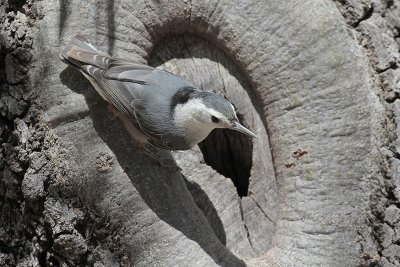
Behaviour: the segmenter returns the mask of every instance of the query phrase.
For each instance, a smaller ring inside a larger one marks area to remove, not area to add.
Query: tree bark
[[[366,0],[331,1],[284,1],[280,0],[222,1],[153,1],[3,0],[0,4],[0,141],[0,266],[339,266],[400,266],[400,156],[398,134],[400,80],[399,57],[400,1]],[[77,33],[85,34],[98,48],[115,56],[127,58],[181,75],[201,88],[222,94],[232,101],[242,122],[260,137],[252,140],[230,131],[215,131],[195,149],[179,152],[155,151],[169,166],[160,165],[130,138],[120,121],[109,112],[106,104],[82,75],[61,62],[58,55],[61,46]]]

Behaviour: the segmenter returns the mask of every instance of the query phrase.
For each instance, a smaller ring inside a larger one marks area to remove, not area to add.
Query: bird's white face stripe
[[[232,108],[233,112],[235,115],[236,118],[236,112],[234,106],[233,107],[232,103],[229,102]]]
[[[208,121],[210,116],[214,116],[218,118],[223,118],[224,116],[223,114],[211,108],[206,107],[203,102],[199,99],[195,99],[193,100],[189,100],[187,103],[183,104],[178,104],[175,108],[175,115],[176,119],[179,119],[179,117],[188,118],[192,118],[203,119],[203,121]]]
[[[220,119],[225,117],[223,114],[213,109],[206,107],[203,102],[199,99],[190,99],[187,103],[183,104],[179,104],[175,107],[174,114],[174,121],[176,127],[185,130],[184,135],[191,138],[191,143],[196,144],[200,142],[206,138],[210,132],[214,129],[216,125],[210,122],[211,120],[211,116],[214,116]]]
[[[235,108],[230,101],[229,104],[231,104],[231,106],[234,114],[235,113],[236,115]]]

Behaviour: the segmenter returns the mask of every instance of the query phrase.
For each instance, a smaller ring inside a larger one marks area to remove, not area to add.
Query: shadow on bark
[[[69,1],[67,0],[59,0],[59,20],[58,35],[58,39],[62,39],[61,38],[64,34],[65,24],[68,17],[68,14],[70,11]]]

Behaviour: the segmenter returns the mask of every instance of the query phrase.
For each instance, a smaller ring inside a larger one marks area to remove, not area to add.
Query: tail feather
[[[96,49],[83,35],[77,35],[69,41],[65,47],[61,48],[60,56],[63,61],[79,69],[84,65],[92,65],[102,69],[105,69],[110,62],[111,58],[109,55]]]
[[[105,56],[98,53],[90,52],[83,50],[80,47],[74,46],[67,52],[67,56],[72,59],[80,62],[84,64],[85,65],[92,65],[98,68],[102,69],[106,69],[109,65],[112,60],[112,59],[109,55]]]
[[[117,66],[130,65],[135,63],[126,59],[116,58],[112,57],[106,53],[98,50],[82,35],[77,35],[70,40],[66,46],[61,49],[60,56],[62,60],[66,63],[71,65],[77,68],[82,71],[86,71],[88,65],[96,67],[100,69],[105,70],[112,66]]]

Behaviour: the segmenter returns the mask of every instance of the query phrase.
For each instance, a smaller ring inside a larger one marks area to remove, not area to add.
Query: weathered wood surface
[[[234,1],[50,1],[44,0],[24,5],[7,1],[0,5],[0,11],[8,14],[2,28],[2,51],[0,55],[5,64],[0,73],[6,82],[2,88],[0,131],[2,142],[0,169],[3,175],[0,189],[3,230],[0,234],[0,263],[7,265],[24,264],[31,266],[55,263],[62,265],[145,266],[358,266],[377,263],[384,267],[399,264],[399,210],[398,145],[396,139],[398,84],[399,47],[395,40],[399,27],[397,3],[358,1]],[[160,166],[132,141],[118,119],[114,118],[103,101],[79,72],[67,67],[58,59],[59,47],[77,33],[84,33],[101,49],[119,57],[125,57],[165,69],[183,76],[200,87],[222,93],[233,102],[241,118],[260,138],[250,141],[242,136],[220,131],[212,135],[201,148],[183,152],[159,152],[167,161],[175,160],[181,171]],[[219,173],[228,173],[237,177],[232,180]],[[22,57],[26,49],[34,58]],[[23,60],[29,63],[29,68],[14,67],[23,65]],[[25,49],[11,56],[18,47]]]

